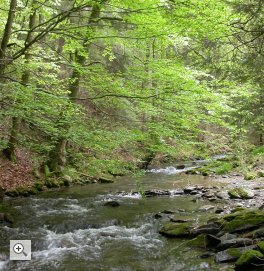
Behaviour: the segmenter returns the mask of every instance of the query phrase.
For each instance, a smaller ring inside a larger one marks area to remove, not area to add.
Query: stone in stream
[[[176,212],[169,210],[168,210],[164,210],[160,213],[168,214],[172,214]]]
[[[239,247],[252,245],[253,242],[252,239],[246,238],[233,238],[235,239],[225,240],[221,241],[221,242],[217,247],[218,250],[223,250],[232,247]]]
[[[250,246],[241,247],[235,248],[229,248],[225,250],[221,251],[217,253],[216,252],[215,258],[215,262],[219,263],[223,263],[237,260],[243,253],[244,252],[248,250],[256,249],[257,247],[256,245],[252,245]]]
[[[236,188],[232,189],[228,191],[228,196],[229,194],[230,198],[235,199],[250,199],[254,197],[254,192],[252,190],[243,188]]]
[[[229,195],[228,195],[227,191],[219,191],[221,192],[217,192],[216,195],[217,198],[227,200],[229,199]]]
[[[161,190],[154,189],[150,190],[146,190],[144,194],[146,197],[161,196],[168,196],[170,195],[170,191],[166,190]]]
[[[120,203],[116,201],[109,201],[105,203],[104,202],[104,206],[116,207],[120,206]]]
[[[210,210],[212,210],[216,207],[212,205],[205,205],[201,207],[200,206],[199,211],[206,212]]]
[[[264,212],[257,210],[252,211],[252,210],[246,211],[248,210],[244,211],[241,211],[230,214],[223,217],[223,226],[222,230],[226,232],[232,233],[243,232],[249,231],[262,225],[264,225]]]
[[[219,214],[225,211],[223,208],[218,207],[215,211],[216,214]]]
[[[220,230],[220,229],[217,225],[213,224],[205,224],[207,225],[202,225],[198,227],[191,230],[191,234],[193,235],[206,234],[217,234]]]
[[[249,269],[254,268],[258,265],[263,264],[264,258],[263,254],[259,251],[255,250],[247,250],[241,255],[235,263],[235,270],[239,271],[242,270],[251,270]]]
[[[178,165],[177,164],[176,169],[180,170],[185,168],[185,165],[183,163],[182,165]]]
[[[199,256],[201,259],[206,259],[215,255],[214,253],[210,252],[206,252],[202,254]]]
[[[159,231],[159,233],[168,237],[187,237],[190,235],[190,231],[192,224],[193,223],[178,223],[168,222],[164,224],[163,225]]]
[[[185,194],[189,194],[197,189],[196,188],[195,186],[194,186],[188,186],[183,189],[183,190]]]

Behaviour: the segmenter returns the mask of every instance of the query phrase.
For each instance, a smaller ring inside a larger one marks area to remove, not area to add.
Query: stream
[[[176,212],[180,218],[202,221],[208,217],[208,213],[199,210],[200,206],[216,204],[218,207],[220,203],[213,203],[206,200],[199,202],[192,202],[192,196],[184,195],[178,195],[142,198],[139,194],[131,193],[136,190],[136,180],[139,180],[144,190],[151,189],[167,189],[172,191],[187,185],[197,184],[209,187],[218,185],[209,178],[199,175],[193,175],[181,174],[186,170],[194,167],[194,162],[186,163],[186,169],[177,170],[175,164],[159,169],[152,169],[140,178],[130,177],[124,177],[116,178],[116,182],[112,184],[92,184],[84,186],[76,186],[52,190],[27,198],[10,198],[5,200],[18,210],[19,214],[13,227],[1,226],[0,231],[0,270],[17,271],[21,270],[52,271],[56,270],[65,271],[80,271],[87,270],[91,271],[108,270],[115,271],[154,270],[166,271],[225,270],[231,266],[215,264],[212,256],[204,260],[200,256],[207,251],[186,247],[183,239],[168,239],[158,233],[159,220],[154,218],[155,214],[168,209]],[[32,243],[32,261],[9,261],[9,239],[16,240],[30,239]],[[103,206],[106,202],[115,200],[121,204],[117,207]],[[196,161],[195,165],[204,163],[206,161]],[[117,194],[121,191],[125,192]]]

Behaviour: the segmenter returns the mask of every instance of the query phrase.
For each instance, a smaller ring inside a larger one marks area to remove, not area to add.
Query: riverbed
[[[210,213],[199,210],[202,206],[211,204],[221,207],[222,202],[193,201],[193,196],[172,194],[171,196],[151,197],[141,197],[140,193],[135,193],[138,182],[143,190],[154,189],[165,189],[173,191],[188,185],[201,185],[205,187],[219,186],[220,190],[223,183],[218,183],[212,178],[199,175],[188,175],[172,166],[162,168],[153,170],[140,177],[124,177],[116,178],[116,182],[112,184],[93,184],[52,190],[27,198],[10,198],[5,200],[17,209],[19,214],[16,218],[16,222],[12,227],[2,226],[0,230],[1,234],[0,243],[1,250],[0,259],[0,270],[17,271],[21,270],[52,271],[80,271],[85,270],[94,271],[105,270],[118,271],[143,270],[164,271],[227,270],[228,264],[215,264],[213,256],[206,259],[201,257],[206,251],[199,249],[188,248],[183,239],[169,239],[159,234],[160,221],[154,215],[167,209],[173,212],[181,219],[190,219],[199,223],[207,218]],[[9,261],[9,239],[18,240],[30,239],[32,243],[32,261]],[[116,207],[105,206],[105,202],[116,201],[121,205]]]

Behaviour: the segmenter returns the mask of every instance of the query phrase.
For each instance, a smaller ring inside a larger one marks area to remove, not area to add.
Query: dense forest
[[[179,271],[198,270],[222,271],[239,270],[263,270],[264,256],[264,90],[264,0],[17,0],[0,0],[0,270],[73,271],[88,270],[92,271],[119,270]],[[14,250],[22,244],[22,252]]]
[[[19,159],[30,161],[36,176],[51,173],[73,175],[83,172],[89,172],[94,175],[104,172],[119,173],[139,167],[144,168],[154,159],[163,160],[192,157],[202,157],[215,153],[224,153],[238,148],[245,149],[251,144],[263,144],[264,103],[263,88],[263,6],[260,0],[200,1],[158,1],[154,0],[142,1],[21,1],[1,1],[1,47],[0,51],[1,109],[0,146],[3,156],[12,161]]]

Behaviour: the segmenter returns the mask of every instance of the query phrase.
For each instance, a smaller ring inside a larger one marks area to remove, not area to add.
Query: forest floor
[[[28,160],[24,154],[20,153],[19,152],[16,162],[12,162],[7,159],[3,157],[0,157],[0,188],[2,188],[6,190],[11,190],[16,188],[17,187],[27,186],[29,187],[33,184],[32,167],[32,163]]]

